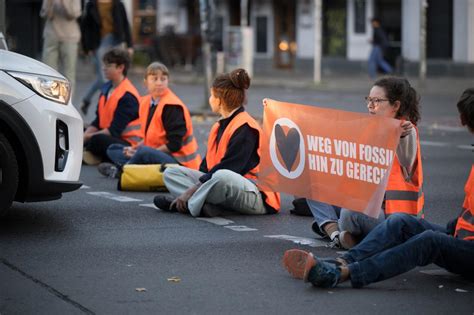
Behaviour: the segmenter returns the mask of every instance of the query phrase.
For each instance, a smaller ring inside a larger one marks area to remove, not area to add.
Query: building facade
[[[322,43],[323,64],[336,66],[340,64],[343,69],[362,69],[371,49],[372,28],[370,22],[371,17],[378,17],[389,37],[390,46],[386,53],[389,60],[393,65],[404,72],[416,71],[420,53],[420,14],[423,1],[419,0],[322,0]],[[313,61],[315,48],[314,41],[315,29],[314,16],[315,0],[249,0],[247,18],[254,35],[254,57],[257,62],[266,63],[274,67],[285,68],[305,67]],[[474,60],[474,0],[427,0],[426,19],[428,72],[443,74],[462,74],[463,69],[473,70]],[[162,32],[171,24],[177,33],[195,32],[199,25],[190,18],[199,19],[199,1],[187,0],[176,1],[170,0],[156,0],[156,33]],[[231,29],[241,24],[241,0],[214,0],[216,12],[215,22],[218,41],[217,48],[225,51],[231,44]],[[133,0],[140,2],[153,0]]]
[[[420,54],[420,16],[423,0],[248,0],[247,10],[243,16],[241,0],[212,0],[215,5],[214,26],[215,49],[229,53],[236,44],[235,30],[246,20],[253,32],[253,63],[269,68],[298,69],[311,69],[316,50],[321,48],[323,71],[365,71],[365,64],[371,48],[372,28],[370,22],[371,17],[378,17],[389,37],[390,46],[386,52],[387,59],[402,73],[416,72]],[[474,0],[426,0],[426,42],[428,66],[428,74],[472,75],[474,68]],[[182,49],[193,52],[190,56],[178,57],[195,61],[199,52],[200,40],[199,0],[122,0],[127,10],[135,44],[139,47],[160,46],[162,50]],[[42,0],[6,0],[6,33],[13,50],[35,57],[40,56],[42,23],[38,15]],[[173,48],[171,44],[157,45],[156,38],[169,33],[176,34],[181,40],[181,45]],[[315,1],[322,1],[321,24],[315,23]],[[321,47],[315,47],[315,24],[321,26]]]

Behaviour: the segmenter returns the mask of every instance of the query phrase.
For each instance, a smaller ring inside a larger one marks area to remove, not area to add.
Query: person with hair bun
[[[372,230],[362,242],[338,258],[317,258],[310,253],[299,249],[292,249],[285,252],[283,259],[283,264],[290,274],[296,278],[311,282],[314,286],[323,288],[334,287],[345,281],[350,280],[352,287],[357,288],[388,279],[409,271],[418,266],[424,266],[433,263],[455,274],[474,280],[474,270],[471,265],[474,260],[474,165],[472,165],[470,173],[464,189],[465,197],[462,209],[456,218],[443,227],[431,223],[423,219],[402,213],[396,213]],[[457,104],[462,125],[466,126],[470,132],[474,134],[474,89],[470,88],[464,91]]]
[[[406,79],[402,78],[389,76],[378,79],[374,84],[366,98],[369,114],[397,119],[401,120],[402,133],[386,188],[384,202],[378,218],[373,218],[361,213],[338,207],[313,200],[306,200],[315,220],[311,228],[315,233],[329,237],[333,246],[349,249],[359,242],[377,225],[384,220],[386,216],[396,213],[406,213],[414,216],[423,217],[424,196],[422,191],[423,175],[419,137],[416,125],[420,119],[419,106],[419,96]]]
[[[213,112],[221,115],[221,119],[213,125],[209,135],[206,155],[201,164],[199,171],[180,166],[167,168],[164,173],[164,182],[174,199],[159,195],[155,197],[154,204],[159,208],[165,211],[178,211],[182,213],[189,213],[193,216],[216,216],[225,213],[258,214],[267,214],[278,213],[280,206],[280,198],[278,193],[260,191],[255,183],[259,169],[260,159],[261,129],[258,123],[245,111],[246,91],[250,86],[250,77],[244,69],[237,69],[231,72],[219,75],[214,80],[210,93],[209,104]]]

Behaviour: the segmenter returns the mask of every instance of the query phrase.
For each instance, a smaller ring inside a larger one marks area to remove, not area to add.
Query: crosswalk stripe
[[[122,196],[107,192],[86,192],[89,194],[96,196],[121,202],[140,202],[144,200],[132,198],[124,196]]]
[[[315,248],[318,247],[326,247],[328,243],[320,240],[309,238],[300,237],[288,235],[265,235],[264,237],[270,238],[279,239],[290,241],[296,244],[305,245]]]

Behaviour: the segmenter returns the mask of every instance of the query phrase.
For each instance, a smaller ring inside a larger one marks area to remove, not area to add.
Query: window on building
[[[217,18],[216,16],[215,22],[214,29],[215,27],[214,37],[215,49],[218,51],[222,51],[224,50],[223,46],[224,38],[224,20],[222,16],[218,16]]]
[[[354,3],[354,27],[355,33],[366,33],[366,0],[355,0]]]
[[[256,19],[256,52],[259,53],[267,53],[267,42],[268,26],[267,28],[268,22],[268,18],[265,16],[257,16]]]

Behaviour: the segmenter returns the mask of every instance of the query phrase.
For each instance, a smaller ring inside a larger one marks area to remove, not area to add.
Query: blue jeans
[[[89,88],[86,94],[82,100],[90,103],[92,98],[96,92],[101,89],[105,82],[104,75],[102,69],[103,63],[102,59],[106,52],[111,49],[115,46],[119,44],[114,38],[112,34],[108,34],[101,39],[100,45],[97,50],[93,53],[92,59],[94,66],[96,77],[96,79]]]
[[[368,66],[369,76],[373,79],[375,79],[377,70],[377,67],[380,67],[385,73],[389,74],[393,72],[393,70],[391,66],[384,60],[383,55],[382,48],[378,45],[374,45],[370,54],[368,61]]]
[[[134,155],[130,158],[126,157],[123,153],[123,148],[126,146],[119,144],[111,144],[107,149],[107,155],[112,162],[117,165],[122,166],[125,164],[158,164],[171,163],[178,164],[175,158],[168,154],[150,147],[146,146],[142,146],[138,147]]]
[[[325,236],[326,234],[322,228],[326,223],[337,222],[341,231],[347,231],[356,236],[363,237],[369,233],[373,228],[385,219],[385,217],[382,211],[380,216],[376,219],[360,213],[318,201],[307,199],[307,203],[320,230],[318,234]]]
[[[363,241],[343,255],[342,257],[348,264],[352,286],[357,288],[393,277],[408,271],[418,266],[424,266],[433,263],[450,271],[470,278],[474,277],[474,272],[472,265],[474,258],[474,242],[461,240],[447,234],[445,228],[406,214],[396,213],[391,216],[372,230]]]

